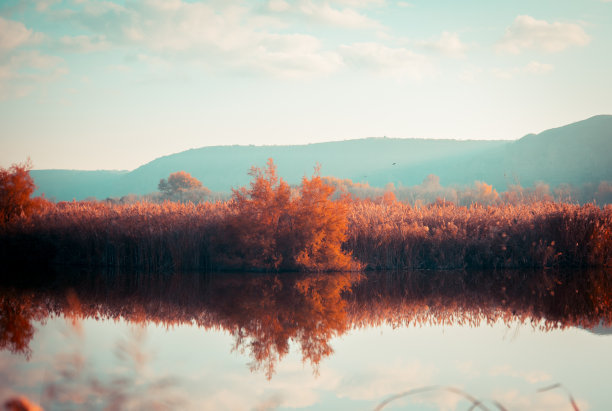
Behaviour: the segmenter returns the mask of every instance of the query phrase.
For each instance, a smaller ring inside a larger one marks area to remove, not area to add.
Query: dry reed
[[[235,199],[226,202],[187,204],[167,202],[161,204],[141,203],[125,205],[91,202],[49,203],[30,216],[14,220],[0,229],[0,259],[15,266],[54,264],[134,268],[152,271],[164,271],[182,269],[208,271],[232,269],[277,271],[274,265],[265,262],[258,266],[258,260],[232,265],[237,256],[259,256],[262,252],[254,252],[258,247],[273,256],[276,248],[285,247],[278,253],[288,261],[306,261],[301,266],[289,265],[306,271],[326,269],[324,264],[299,257],[300,247],[287,250],[290,239],[303,237],[303,230],[308,230],[310,238],[317,239],[319,250],[325,250],[325,236],[317,235],[319,220],[311,218],[297,225],[294,219],[287,224],[287,213],[277,213],[277,226],[262,225],[257,214],[236,220]],[[342,260],[345,267],[364,267],[370,269],[458,269],[605,266],[612,264],[612,205],[601,208],[591,205],[543,202],[529,204],[461,207],[450,203],[440,203],[418,208],[391,199],[387,201],[354,200],[343,204],[343,214],[338,225],[345,233],[336,232],[334,241],[343,240],[342,252],[353,258],[353,266]],[[254,249],[244,250],[245,243]],[[272,241],[263,234],[275,236]]]

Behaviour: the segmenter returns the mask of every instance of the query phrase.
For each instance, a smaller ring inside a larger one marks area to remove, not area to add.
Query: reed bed
[[[160,271],[171,269],[211,269],[209,250],[215,229],[228,212],[226,203],[178,203],[166,202],[161,204],[145,203],[122,205],[94,202],[72,202],[48,205],[38,212],[5,228],[2,234],[6,259],[27,265],[34,263],[47,263],[69,265],[83,265],[97,267],[121,267]]]
[[[352,257],[354,264],[350,267],[380,270],[399,269],[467,269],[608,266],[612,265],[612,205],[601,208],[591,204],[583,205],[549,202],[517,204],[457,206],[451,203],[438,203],[418,208],[392,199],[390,201],[344,200],[345,219],[342,252]],[[236,226],[236,207],[231,200],[217,203],[141,203],[122,205],[97,202],[76,202],[48,204],[29,216],[13,220],[0,229],[0,257],[7,263],[19,266],[50,264],[79,265],[94,267],[119,267],[152,271],[187,270],[212,271],[229,269],[279,271],[270,265],[242,264],[238,266],[232,264],[232,256],[249,254],[240,247],[247,243],[254,247],[253,227],[261,226],[257,215],[240,219],[240,226]],[[261,238],[268,253],[287,244],[288,235],[299,235],[284,218],[284,213],[278,213],[283,235],[278,235],[273,240]],[[299,267],[305,271],[325,271],[325,266],[315,263]],[[307,228],[316,233],[317,219],[310,219]],[[325,248],[325,236],[317,238],[319,250]],[[275,228],[266,226],[266,232],[275,235]],[[238,240],[248,237],[248,242]]]
[[[110,202],[65,202],[54,204],[41,198],[30,198],[35,185],[29,174],[30,164],[16,165],[7,170],[0,168],[0,257],[5,264],[17,268],[52,264],[118,267],[151,271],[192,270],[207,271],[231,270],[250,271],[338,271],[418,269],[486,269],[552,267],[610,266],[612,262],[612,204],[604,207],[535,200],[546,196],[521,196],[504,202],[490,185],[478,183],[469,197],[479,201],[467,206],[439,199],[426,207],[399,201],[391,189],[374,200],[354,198],[347,194],[346,181],[321,177],[317,169],[311,178],[304,177],[299,187],[291,187],[278,176],[273,160],[269,159],[265,168],[253,167],[249,173],[253,177],[250,186],[234,189],[231,200],[212,202],[178,202],[118,204]],[[439,179],[431,175],[423,184],[429,189],[439,187]]]
[[[367,268],[379,270],[394,269],[449,269],[522,268],[560,266],[570,267],[587,266],[603,266],[612,264],[612,206],[601,208],[591,204],[583,205],[549,202],[538,202],[529,204],[484,206],[475,203],[468,207],[455,205],[451,203],[438,203],[418,208],[396,201],[385,202],[355,201],[350,208],[346,249],[351,251],[354,258],[366,264]]]
[[[345,218],[343,252],[353,257],[354,267],[378,270],[401,269],[465,269],[606,266],[612,265],[612,205],[601,208],[591,204],[584,205],[550,202],[485,206],[474,204],[468,207],[439,202],[428,206],[416,207],[395,200],[385,201],[360,200],[344,201]],[[0,229],[1,256],[4,261],[18,265],[57,264],[135,268],[154,271],[183,269],[208,271],[230,269],[277,271],[268,265],[257,266],[257,262],[239,265],[231,264],[235,256],[250,254],[243,246],[255,247],[252,234],[255,228],[262,225],[257,214],[237,221],[234,200],[214,203],[140,203],[121,205],[97,202],[48,203],[30,216],[15,220]],[[266,224],[266,232],[277,237],[266,239],[265,249],[286,245],[290,226],[285,222],[277,228],[285,230],[283,235],[275,234],[275,228]],[[324,271],[325,267],[313,264],[300,267],[306,271]],[[316,231],[317,221],[310,221],[308,229]],[[248,242],[238,240],[248,237]]]

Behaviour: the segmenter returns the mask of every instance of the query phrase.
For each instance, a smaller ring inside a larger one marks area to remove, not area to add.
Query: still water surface
[[[612,320],[612,273],[608,270],[583,271],[491,272],[422,272],[308,275],[182,274],[166,275],[75,273],[38,278],[37,282],[3,285],[0,292],[0,401],[22,394],[47,409],[166,409],[255,410],[278,409],[370,410],[374,409],[455,410],[479,409],[606,410],[612,407],[612,334],[607,334]]]

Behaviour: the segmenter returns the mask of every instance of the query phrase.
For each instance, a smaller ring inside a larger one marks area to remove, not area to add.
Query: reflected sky
[[[57,277],[43,286],[4,286],[2,293],[2,349],[0,353],[0,400],[22,393],[47,409],[100,409],[115,403],[121,409],[163,408],[172,409],[373,409],[394,395],[419,387],[440,387],[390,401],[383,409],[469,409],[472,404],[461,392],[481,400],[487,409],[498,409],[496,402],[508,409],[572,409],[569,394],[581,409],[607,409],[609,401],[607,386],[612,377],[612,336],[604,334],[610,321],[608,272],[600,271],[574,273],[475,273],[433,272],[357,275],[221,275],[204,278],[196,275],[134,276],[79,274]],[[20,340],[7,338],[10,324],[32,325]],[[600,323],[604,326],[598,334],[580,327]],[[537,390],[559,383],[563,386],[543,392]],[[522,296],[520,289],[535,291]]]

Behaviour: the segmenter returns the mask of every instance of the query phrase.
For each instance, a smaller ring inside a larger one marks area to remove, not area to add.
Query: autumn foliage
[[[36,188],[34,182],[29,173],[32,164],[28,161],[22,164],[13,164],[9,169],[0,168],[0,226],[5,224],[12,219],[23,216],[27,216],[44,203],[44,200],[37,198],[31,198]]]
[[[231,212],[226,221],[225,230],[227,238],[219,243],[219,249],[234,251],[226,255],[226,265],[237,268],[277,270],[341,271],[359,267],[351,259],[350,254],[343,250],[342,246],[346,238],[348,205],[344,200],[332,201],[333,187],[325,184],[317,173],[310,179],[304,177],[297,192],[293,192],[288,184],[277,176],[276,167],[270,158],[265,170],[253,166],[249,174],[254,178],[249,188],[244,187],[233,191],[233,198],[229,205]]]
[[[161,179],[158,185],[158,188],[161,193],[164,200],[179,201],[189,201],[196,202],[210,195],[210,190],[202,185],[200,181],[183,171],[178,171],[169,175],[168,179]]]
[[[591,204],[582,205],[547,201],[460,205],[441,200],[426,206],[412,205],[397,200],[391,191],[373,200],[352,199],[337,195],[334,188],[316,173],[310,178],[304,177],[300,186],[292,187],[278,177],[274,163],[270,160],[264,170],[256,167],[251,170],[252,181],[249,186],[234,190],[230,201],[193,203],[165,202],[160,204],[143,202],[122,205],[102,202],[65,202],[45,205],[32,212],[27,203],[10,212],[0,228],[0,258],[7,263],[82,265],[94,267],[112,267],[153,271],[185,270],[294,271],[343,271],[364,269],[465,269],[604,266],[612,266],[612,205],[601,208]],[[498,196],[489,186],[483,184],[477,188],[479,197]]]

